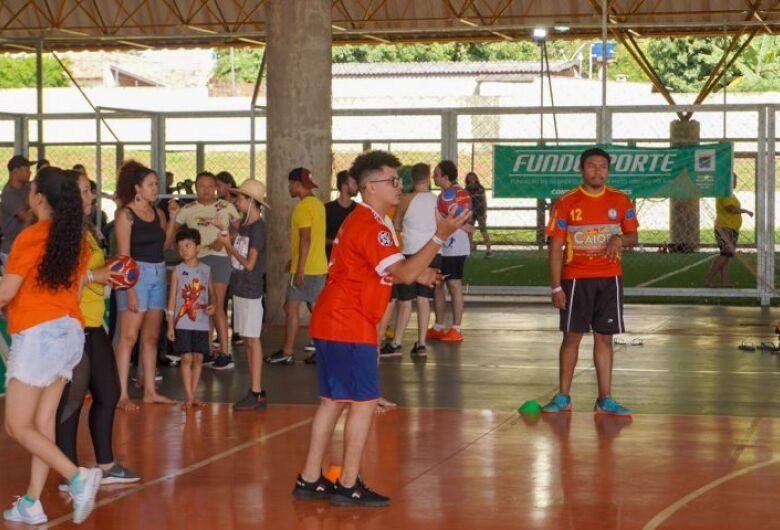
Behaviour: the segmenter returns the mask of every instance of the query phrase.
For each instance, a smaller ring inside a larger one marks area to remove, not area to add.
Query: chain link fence
[[[339,109],[334,111],[331,188],[335,193],[335,173],[350,166],[356,156],[367,149],[386,149],[396,154],[405,166],[423,162],[433,166],[445,157],[456,161],[462,179],[469,170],[477,174],[485,188],[488,205],[487,224],[493,251],[488,260],[482,233],[475,233],[476,251],[467,266],[467,283],[472,290],[494,287],[501,292],[544,293],[548,282],[544,228],[550,215],[551,200],[493,198],[494,145],[593,145],[599,137],[611,139],[612,143],[640,147],[670,146],[671,123],[678,119],[678,109],[612,108],[601,114],[600,108],[562,108],[540,114],[539,109],[466,107],[415,109]],[[771,107],[736,105],[722,110],[711,107],[696,108],[693,118],[699,123],[698,139],[701,143],[728,141],[734,144],[735,195],[744,209],[756,215],[743,214],[737,257],[731,261],[729,278],[708,283],[707,273],[719,252],[714,229],[717,216],[716,200],[704,197],[691,201],[684,213],[675,215],[673,201],[666,198],[643,198],[635,200],[640,226],[640,246],[624,254],[626,284],[639,294],[676,293],[691,291],[692,295],[756,296],[758,291],[774,290],[774,174],[771,199],[765,191],[769,166],[767,156],[774,153],[774,144],[761,144],[776,117]],[[199,170],[228,171],[240,182],[252,175],[264,182],[266,178],[265,116],[246,113],[201,113],[161,115],[164,131],[155,130],[155,116],[137,114],[104,114],[98,139],[97,116],[47,116],[43,121],[46,159],[64,168],[82,164],[93,179],[100,173],[103,192],[109,196],[115,189],[117,169],[123,160],[133,159],[152,166],[162,157],[166,170],[174,174],[173,187],[184,193]],[[19,145],[28,144],[30,159],[39,158],[36,117],[27,117],[26,139],[19,135],[19,119],[0,119],[0,156],[7,160]],[[103,198],[103,207],[110,216],[115,209],[110,198]],[[687,235],[682,240],[673,232],[673,217],[677,230]],[[719,289],[720,283],[736,285],[736,290]],[[96,170],[99,142],[101,171]],[[761,227],[773,227],[771,235]]]

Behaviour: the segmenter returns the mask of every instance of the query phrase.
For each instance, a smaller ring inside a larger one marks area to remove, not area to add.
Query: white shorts
[[[55,382],[57,378],[71,379],[73,369],[79,362],[84,352],[84,331],[79,321],[71,317],[67,316],[39,324],[13,335],[10,350],[8,362],[7,381],[14,379],[31,386],[46,387]]]
[[[249,299],[233,296],[234,332],[238,333],[241,337],[250,338],[259,338],[262,332],[263,312],[262,297],[255,299]]]

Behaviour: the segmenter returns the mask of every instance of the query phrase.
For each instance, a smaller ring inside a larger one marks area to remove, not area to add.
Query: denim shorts
[[[138,309],[140,313],[149,310],[165,310],[167,306],[167,291],[166,287],[167,279],[167,274],[166,267],[164,262],[157,263],[137,262],[140,270],[140,278],[134,288],[138,301]],[[116,291],[117,306],[119,311],[125,311],[129,309],[127,303],[128,297],[127,290]]]
[[[7,380],[15,379],[27,385],[38,387],[46,387],[55,382],[58,377],[70,380],[74,368],[80,361],[84,351],[85,334],[80,322],[72,317],[66,316],[42,323],[12,335],[12,339],[8,362]]]

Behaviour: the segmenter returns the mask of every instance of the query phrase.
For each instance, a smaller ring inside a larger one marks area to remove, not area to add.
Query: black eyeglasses
[[[369,183],[373,183],[390,182],[393,187],[398,187],[401,181],[400,177],[396,176],[394,176],[394,177],[386,179],[375,180],[369,181]]]

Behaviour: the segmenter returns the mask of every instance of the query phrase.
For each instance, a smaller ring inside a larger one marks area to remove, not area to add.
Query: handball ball
[[[465,190],[458,186],[454,186],[442,191],[437,200],[437,208],[442,215],[447,216],[450,212],[454,210],[454,215],[458,216],[466,210],[471,208],[471,195]]]
[[[134,286],[138,281],[140,277],[140,270],[135,260],[128,256],[117,256],[109,262],[109,270],[111,278],[114,283],[114,289],[119,290],[125,290]]]

